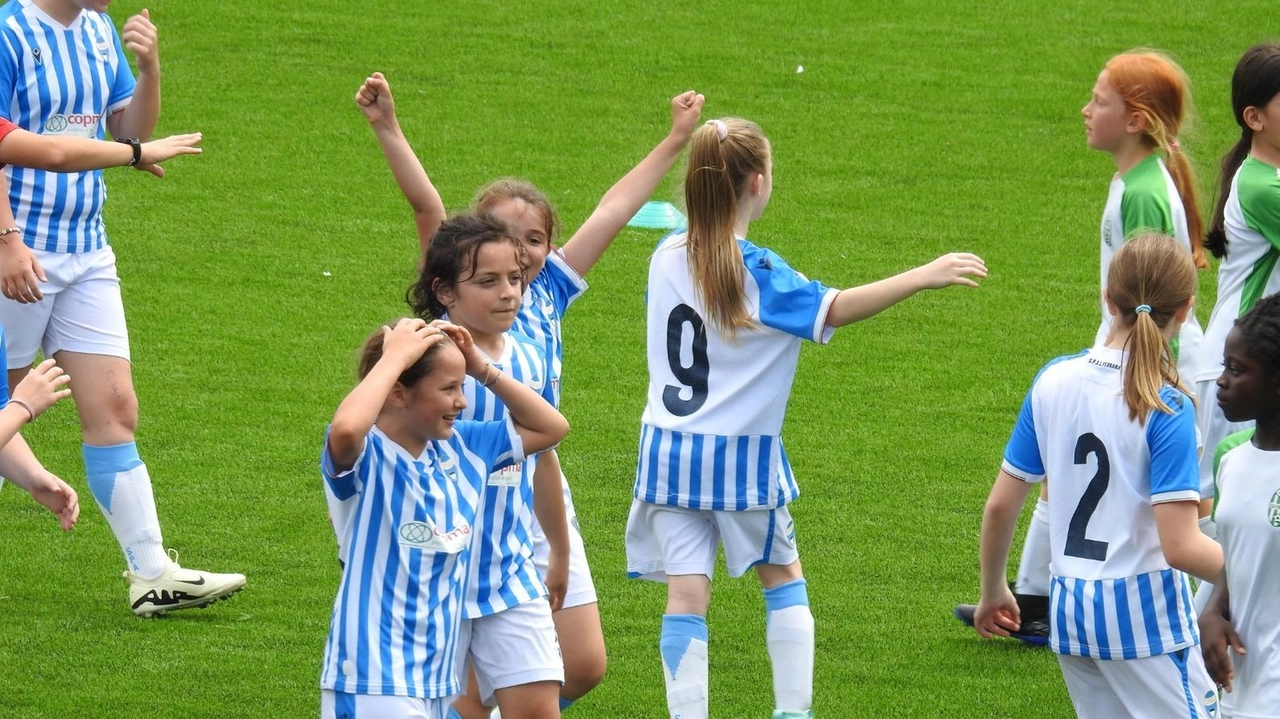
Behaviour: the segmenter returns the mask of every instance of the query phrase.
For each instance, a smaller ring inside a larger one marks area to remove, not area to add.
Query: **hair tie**
[[[1168,143],[1168,152],[1180,152],[1181,148],[1179,143],[1175,138]]]
[[[707,123],[713,126],[716,130],[719,142],[723,142],[727,137],[727,127],[723,121],[716,119],[707,121]]]
[[[1142,304],[1137,306],[1134,310],[1135,314],[1139,314],[1143,313],[1150,314],[1152,310],[1151,306],[1146,304]]]

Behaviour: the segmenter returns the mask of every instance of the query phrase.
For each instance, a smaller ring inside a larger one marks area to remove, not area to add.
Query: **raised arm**
[[[333,417],[329,431],[328,446],[335,470],[341,472],[351,468],[362,450],[366,436],[373,427],[386,400],[403,372],[417,361],[433,344],[446,340],[443,332],[419,319],[400,319],[393,328],[383,328],[383,354],[373,368],[340,404]]]
[[[411,206],[418,235],[421,253],[424,257],[429,243],[445,216],[446,212],[442,199],[402,132],[395,113],[394,102],[388,82],[382,74],[376,72],[367,78],[355,95],[355,101],[368,120],[377,138],[400,191]]]
[[[928,264],[876,282],[842,290],[833,302],[826,318],[826,325],[833,327],[839,327],[868,318],[907,298],[924,289],[936,289],[958,284],[973,287],[979,286],[971,277],[983,278],[987,276],[986,265],[980,257],[967,253],[954,253],[943,256]]]
[[[114,138],[137,138],[143,141],[150,139],[157,123],[161,106],[160,80],[161,76],[158,54],[158,30],[150,20],[149,10],[144,8],[125,22],[120,35],[121,44],[135,54],[138,71],[138,75],[129,104],[124,109],[111,114],[107,119],[107,127]],[[118,72],[129,73],[129,67],[122,56]]]
[[[565,258],[578,274],[585,277],[627,223],[650,197],[687,144],[696,125],[705,100],[704,96],[693,91],[689,91],[671,99],[672,127],[670,132],[644,159],[622,178],[604,195],[591,215],[578,231],[564,245],[562,251]]]
[[[519,434],[526,455],[533,455],[555,447],[569,432],[569,424],[560,412],[536,392],[495,367],[474,344],[469,332],[464,328],[438,320],[431,324],[446,332],[462,352],[466,363],[466,373],[492,392],[504,403]]]

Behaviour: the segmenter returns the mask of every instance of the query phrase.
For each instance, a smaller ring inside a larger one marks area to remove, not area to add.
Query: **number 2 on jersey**
[[[1104,562],[1107,554],[1108,542],[1089,539],[1085,535],[1090,521],[1109,485],[1109,459],[1105,445],[1097,436],[1091,433],[1080,435],[1075,448],[1074,463],[1078,465],[1086,464],[1089,455],[1094,454],[1097,458],[1097,471],[1085,490],[1069,524],[1064,555]]]
[[[691,306],[679,303],[672,311],[667,322],[667,355],[672,373],[683,386],[667,385],[663,392],[663,403],[668,412],[676,416],[687,416],[697,411],[707,401],[709,366],[707,352],[707,337],[704,322]],[[682,359],[684,332],[686,324],[692,328],[691,363],[686,366]],[[689,399],[682,399],[681,395],[687,387],[691,392]]]

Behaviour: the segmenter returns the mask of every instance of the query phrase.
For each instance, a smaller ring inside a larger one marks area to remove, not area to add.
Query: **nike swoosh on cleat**
[[[198,581],[192,580],[174,580],[176,581],[196,586],[200,586],[205,584],[207,580],[203,577],[200,577]]]

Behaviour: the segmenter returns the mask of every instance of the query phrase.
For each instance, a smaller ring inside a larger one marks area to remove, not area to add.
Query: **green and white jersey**
[[[1216,459],[1215,475],[1218,493],[1215,504],[1218,540],[1222,544],[1230,599],[1229,606],[1232,622],[1249,653],[1232,655],[1235,672],[1234,691],[1222,696],[1224,715],[1240,717],[1274,717],[1280,714],[1280,621],[1280,572],[1275,571],[1280,559],[1280,452],[1259,450],[1252,442],[1253,429],[1230,436],[1221,443]]]
[[[1251,156],[1245,159],[1235,176],[1224,209],[1227,255],[1220,264],[1218,274],[1218,298],[1210,319],[1201,348],[1197,381],[1215,380],[1222,371],[1225,339],[1236,320],[1255,305],[1259,299],[1280,291],[1280,274],[1277,270],[1277,261],[1280,257],[1280,170]]]
[[[1101,241],[1100,286],[1104,291],[1112,258],[1124,242],[1144,233],[1158,233],[1173,237],[1191,253],[1192,248],[1184,206],[1173,180],[1162,158],[1153,153],[1122,175],[1116,175],[1111,184],[1101,223]],[[1198,376],[1196,367],[1203,331],[1193,314],[1187,320],[1173,346],[1181,376],[1190,381]],[[1111,315],[1107,312],[1105,301],[1100,298],[1102,322],[1094,343],[1103,344],[1110,330]]]

